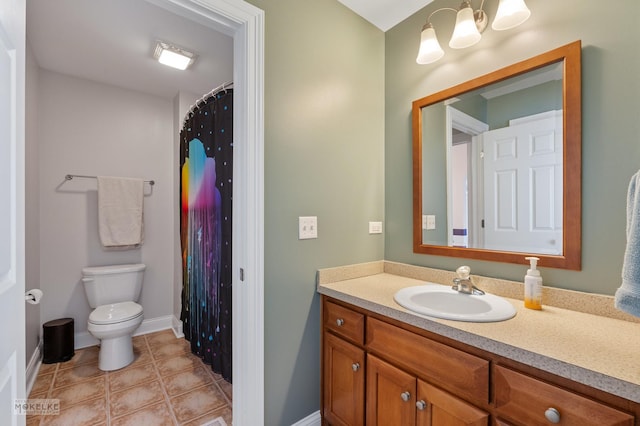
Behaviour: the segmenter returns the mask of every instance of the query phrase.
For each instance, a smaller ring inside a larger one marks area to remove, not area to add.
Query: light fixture
[[[452,48],[459,49],[469,47],[480,41],[481,35],[476,25],[474,17],[474,13],[468,1],[464,1],[460,7],[457,13],[456,21],[453,34],[448,45]]]
[[[529,17],[531,13],[524,2],[524,0],[500,0],[498,10],[495,18],[492,24],[492,28],[495,30],[507,30],[515,27],[526,21]]]
[[[186,50],[166,42],[157,41],[154,51],[154,58],[162,64],[181,70],[185,70],[196,61],[197,55],[192,52]]]
[[[416,60],[417,64],[428,64],[439,60],[444,54],[436,35],[435,30],[430,22],[433,15],[444,10],[456,12],[456,21],[453,33],[449,43],[450,48],[459,49],[469,47],[479,42],[481,38],[481,34],[487,26],[487,16],[483,9],[484,0],[482,0],[479,10],[474,11],[469,0],[464,0],[458,9],[448,8],[440,8],[431,13],[422,29],[419,50]],[[523,0],[499,0],[498,10],[491,27],[495,30],[504,30],[516,27],[528,19],[531,13]]]
[[[444,54],[444,53],[437,40],[435,31],[430,23],[426,23],[422,30],[419,52],[416,62],[420,64],[426,64],[434,62],[440,59]]]

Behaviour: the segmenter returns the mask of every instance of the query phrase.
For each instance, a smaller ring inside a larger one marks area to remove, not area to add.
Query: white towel
[[[105,248],[120,249],[138,248],[143,243],[143,217],[144,181],[139,179],[98,176],[98,211],[99,233],[102,244]]]
[[[640,170],[632,177],[629,185],[627,201],[627,224],[626,229],[627,241],[622,272],[622,284],[615,294],[615,304],[616,308],[636,316],[640,317]]]

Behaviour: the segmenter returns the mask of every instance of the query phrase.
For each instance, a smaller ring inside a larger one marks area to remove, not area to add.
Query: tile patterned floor
[[[117,371],[105,372],[98,369],[98,346],[78,350],[69,362],[54,364],[42,364],[29,398],[36,399],[60,399],[60,415],[27,416],[27,426],[44,425],[82,426],[89,425],[113,426],[130,425],[173,425],[201,425],[221,416],[228,425],[232,425],[232,385],[215,373],[197,357],[190,353],[188,341],[177,339],[171,330],[133,337],[135,360],[131,365]]]

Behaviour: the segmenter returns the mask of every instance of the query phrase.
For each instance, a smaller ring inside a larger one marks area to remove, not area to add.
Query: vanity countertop
[[[534,367],[547,372],[590,386],[635,402],[640,403],[640,323],[611,318],[552,306],[546,306],[540,311],[524,309],[522,300],[504,297],[517,309],[516,317],[507,321],[488,323],[475,323],[454,321],[422,316],[411,312],[394,302],[394,294],[402,288],[425,284],[425,280],[399,275],[377,270],[378,266],[369,269],[370,274],[340,274],[341,268],[319,271],[318,292],[322,294],[414,326]]]

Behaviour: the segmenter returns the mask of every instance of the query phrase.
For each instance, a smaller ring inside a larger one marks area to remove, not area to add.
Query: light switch
[[[425,229],[428,230],[435,230],[436,228],[436,216],[434,215],[426,215],[426,225]]]
[[[317,216],[300,216],[299,219],[299,240],[306,239],[314,239],[318,237],[317,232]]]

